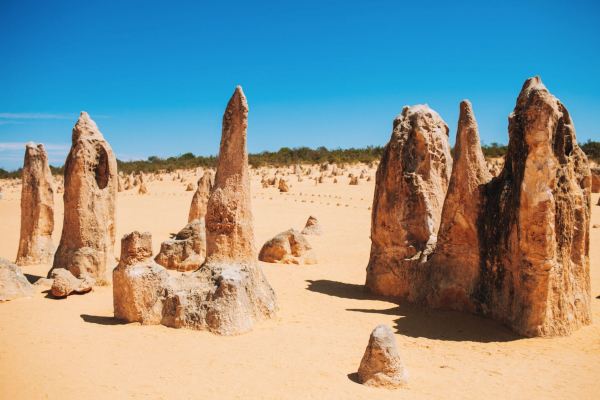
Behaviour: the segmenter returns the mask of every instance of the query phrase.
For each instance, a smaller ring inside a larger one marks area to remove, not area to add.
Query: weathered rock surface
[[[592,182],[591,191],[594,193],[599,193],[600,191],[600,168],[595,168],[591,170],[592,176]]]
[[[250,185],[246,144],[247,115],[248,107],[242,90],[238,86],[229,102],[223,118],[223,129],[215,185],[208,202],[206,217],[207,247],[207,259],[200,269],[191,273],[170,273],[149,258],[149,235],[134,233],[124,238],[122,246],[126,251],[113,273],[114,301],[115,317],[129,321],[135,321],[147,324],[161,324],[177,328],[204,329],[223,335],[239,334],[251,330],[256,322],[273,316],[276,310],[275,294],[263,274],[256,260],[252,217],[250,203]]]
[[[317,263],[317,259],[315,253],[307,239],[301,233],[294,229],[290,229],[280,233],[265,243],[262,247],[259,253],[258,259],[262,261],[272,263],[295,264],[313,264]]]
[[[526,80],[509,121],[509,145],[503,169],[497,177],[490,178],[480,150],[477,128],[469,103],[462,103],[451,183],[444,206],[437,245],[432,255],[416,269],[399,262],[403,272],[395,275],[402,278],[396,295],[433,306],[475,312],[501,321],[518,333],[527,336],[543,336],[566,335],[591,322],[589,262],[589,243],[591,175],[586,156],[577,144],[573,124],[566,108],[545,87],[538,77]],[[378,223],[380,229],[387,229],[385,220],[375,219],[375,206],[373,224]],[[402,215],[388,217],[399,220]],[[376,291],[379,286],[368,286]]]
[[[18,266],[0,257],[0,301],[8,301],[23,297],[29,297],[33,295],[34,289],[22,272]]]
[[[57,268],[66,268],[77,278],[91,277],[98,283],[104,283],[107,278],[107,265],[112,262],[115,237],[115,208],[117,188],[117,165],[115,157],[110,146],[87,113],[82,112],[72,132],[72,146],[66,161],[64,171],[65,181],[64,206],[65,212],[61,240],[55,255],[53,267],[48,276]]]
[[[205,218],[208,201],[212,189],[213,181],[213,177],[210,171],[206,171],[203,175],[199,180],[197,189],[193,196],[188,217],[188,222],[198,219],[198,220],[202,220],[204,225],[204,218]]]
[[[279,181],[278,186],[278,190],[283,193],[289,191],[289,188],[287,182],[282,178],[280,178]]]
[[[36,145],[30,142],[26,146],[22,176],[21,207],[21,221],[19,245],[16,261],[16,265],[25,265],[45,263],[49,262],[52,258],[55,248],[52,242],[52,234],[54,227],[54,192],[51,173],[48,163],[48,157],[43,144]]]
[[[168,269],[179,271],[191,271],[196,270],[201,266],[205,259],[206,255],[206,235],[204,223],[204,219],[200,220],[198,219],[191,222],[175,235],[174,239],[168,240],[161,244],[161,249],[154,261]]]
[[[394,121],[391,139],[385,147],[381,162],[377,168],[375,191],[372,210],[371,251],[367,272],[366,285],[372,292],[383,295],[405,297],[409,296],[413,286],[420,286],[415,280],[422,266],[435,247],[443,204],[450,178],[452,163],[448,138],[448,127],[437,113],[424,104],[410,107],[406,106],[400,115]]]
[[[60,268],[54,270],[52,274],[53,282],[51,288],[51,293],[53,297],[64,298],[71,294],[82,294],[91,292],[94,281],[88,277],[81,279],[77,278],[67,269]]]
[[[317,218],[313,216],[309,216],[309,217],[305,225],[305,226],[301,232],[304,235],[321,235],[323,232],[321,225],[317,219]]]
[[[392,389],[404,386],[408,383],[408,375],[398,352],[394,335],[391,329],[386,325],[379,325],[371,333],[368,345],[361,361],[358,371],[359,382],[366,385],[376,387],[380,387]]]

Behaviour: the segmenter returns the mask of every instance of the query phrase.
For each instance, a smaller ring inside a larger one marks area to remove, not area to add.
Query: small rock
[[[398,352],[394,335],[391,329],[385,325],[379,325],[371,333],[368,345],[361,361],[358,372],[358,376],[360,383],[370,386],[388,388],[392,389],[406,385],[408,381],[408,375]]]

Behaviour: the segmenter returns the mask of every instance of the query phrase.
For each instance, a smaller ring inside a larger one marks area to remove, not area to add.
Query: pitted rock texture
[[[265,243],[261,249],[258,257],[260,261],[272,263],[295,264],[316,264],[317,260],[316,255],[309,242],[301,233],[294,229],[290,229],[280,233]]]
[[[36,145],[29,142],[26,146],[22,176],[21,207],[21,221],[19,245],[16,261],[16,265],[29,265],[51,262],[55,249],[52,240],[52,234],[54,227],[54,192],[51,173],[48,163],[48,157],[43,144]]]
[[[92,289],[93,281],[88,277],[81,279],[77,278],[68,270],[60,268],[53,270],[52,277],[53,280],[50,291],[53,297],[63,298],[73,294],[82,294],[90,292]]]
[[[525,82],[509,121],[509,145],[503,169],[497,177],[491,178],[482,159],[476,124],[469,103],[462,103],[452,177],[444,207],[437,246],[431,257],[417,269],[404,268],[402,287],[410,290],[399,291],[398,296],[433,306],[474,312],[499,320],[520,334],[527,336],[545,336],[568,335],[578,328],[591,322],[591,303],[589,265],[589,239],[591,196],[591,172],[585,155],[577,144],[573,123],[564,105],[549,93],[538,77]]]
[[[191,271],[196,270],[201,266],[205,259],[206,255],[206,235],[204,223],[204,219],[200,220],[197,219],[191,222],[175,235],[174,239],[168,240],[162,243],[160,251],[154,261],[168,269],[179,271]]]
[[[379,325],[371,333],[368,345],[361,361],[358,371],[358,376],[360,383],[369,386],[392,389],[404,386],[408,383],[408,374],[403,364],[398,351],[395,338],[391,329],[386,325]]]
[[[34,292],[33,286],[29,282],[18,266],[5,259],[0,258],[0,302],[13,300],[19,298],[32,296]]]
[[[66,268],[76,277],[81,278],[90,277],[98,283],[104,283],[107,279],[107,267],[111,267],[115,237],[115,208],[117,188],[117,165],[115,157],[110,146],[87,113],[82,112],[72,132],[72,146],[64,167],[65,186],[64,197],[64,219],[61,240],[55,255],[52,270],[48,273],[49,278],[55,268]]]
[[[151,260],[149,253],[151,248],[149,234],[133,233],[123,238],[122,247],[126,252],[113,274],[114,308],[116,317],[145,324],[160,324],[177,328],[202,329],[223,335],[239,334],[251,330],[256,322],[274,316],[277,308],[275,294],[262,272],[256,259],[252,216],[250,204],[250,190],[246,144],[246,135],[248,107],[242,89],[238,86],[229,102],[223,118],[223,131],[214,188],[210,195],[206,213],[207,259],[200,269],[190,273],[171,273]],[[134,257],[130,254],[141,254]]]
[[[394,121],[391,139],[385,147],[381,162],[378,167],[372,211],[371,252],[367,272],[366,286],[373,292],[382,295],[408,297],[412,290],[412,286],[420,286],[415,280],[423,264],[435,247],[443,204],[450,178],[452,163],[448,138],[449,128],[437,113],[424,104],[410,107],[406,106],[401,113]]]

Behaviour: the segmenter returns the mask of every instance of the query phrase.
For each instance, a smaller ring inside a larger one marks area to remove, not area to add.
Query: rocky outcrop
[[[47,263],[52,259],[55,248],[52,242],[52,234],[54,227],[54,192],[51,173],[48,163],[48,157],[43,144],[36,145],[29,142],[26,146],[22,176],[21,207],[21,223],[19,245],[16,261],[16,265],[25,265]]]
[[[13,264],[7,260],[0,258],[0,302],[13,300],[19,298],[32,296],[34,292],[33,286],[29,282],[17,265]]]
[[[206,213],[206,209],[213,183],[213,177],[211,171],[206,171],[203,175],[199,180],[197,189],[193,196],[188,217],[188,222],[198,219],[203,221],[202,223],[204,224],[204,220]]]
[[[53,269],[62,268],[68,269],[75,277],[82,278],[89,277],[102,284],[107,278],[107,264],[112,263],[115,237],[115,205],[117,189],[117,165],[115,157],[110,146],[87,113],[82,112],[72,132],[72,146],[66,161],[64,169],[65,182],[64,203],[65,212],[61,240],[54,258]],[[48,275],[52,275],[52,269]]]
[[[206,234],[204,224],[204,219],[200,220],[196,219],[191,222],[175,235],[174,239],[168,240],[162,243],[159,254],[156,256],[155,261],[166,268],[178,271],[191,271],[196,270],[201,266],[205,259],[206,253]]]
[[[527,336],[543,336],[566,335],[591,322],[589,262],[589,241],[591,174],[585,154],[578,146],[572,121],[564,105],[548,92],[538,77],[526,80],[509,121],[509,145],[503,169],[495,179],[489,175],[480,149],[477,128],[470,104],[462,102],[451,183],[444,205],[436,248],[417,269],[404,268],[396,295],[433,306],[475,312],[501,321],[518,333]],[[374,217],[373,222],[380,224],[379,228],[386,229],[385,222]]]
[[[393,332],[387,325],[379,325],[371,333],[368,345],[361,361],[358,371],[358,376],[359,382],[365,385],[375,387],[381,387],[391,389],[405,386],[408,382],[408,374],[403,364],[399,354]]]
[[[420,275],[420,269],[435,247],[444,199],[449,183],[452,165],[448,135],[448,127],[437,113],[424,104],[410,107],[406,106],[400,115],[394,121],[391,139],[385,147],[381,162],[377,170],[375,191],[372,210],[371,251],[367,272],[366,285],[372,292],[383,295],[403,297],[410,297],[413,286],[421,286],[416,280]]]
[[[301,233],[294,229],[290,229],[280,233],[265,243],[260,250],[258,260],[270,263],[297,264],[313,264],[317,263],[317,259],[315,253],[307,239]]]
[[[191,273],[171,273],[151,260],[149,255],[151,247],[149,235],[134,233],[124,238],[122,246],[126,253],[121,255],[121,261],[113,273],[114,308],[116,318],[148,324],[160,324],[177,328],[204,329],[218,334],[227,335],[239,334],[251,330],[256,322],[273,316],[276,310],[275,294],[263,274],[256,260],[252,217],[250,203],[250,184],[246,143],[247,116],[248,108],[243,91],[238,86],[229,102],[223,118],[223,129],[215,185],[208,202],[206,215],[207,259],[200,269]]]
[[[278,190],[282,193],[289,192],[289,188],[287,182],[282,178],[280,178],[278,184]]]
[[[311,215],[308,219],[305,225],[305,226],[301,232],[304,235],[321,235],[323,232],[321,225],[317,219],[317,218]]]
[[[53,271],[52,276],[53,282],[50,291],[53,297],[62,298],[72,294],[82,294],[90,292],[92,290],[93,280],[87,277],[83,279],[76,278],[69,270],[60,268]]]

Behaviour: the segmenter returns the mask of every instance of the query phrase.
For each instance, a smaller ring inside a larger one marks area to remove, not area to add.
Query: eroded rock
[[[175,235],[174,239],[168,240],[162,243],[159,254],[156,256],[155,261],[166,268],[178,271],[192,271],[198,269],[204,261],[206,256],[206,234],[204,224],[204,219],[200,220],[196,219],[191,222]]]
[[[295,264],[313,264],[317,263],[316,255],[309,242],[301,233],[294,229],[290,229],[280,233],[265,243],[262,247],[259,253],[258,259],[262,261],[272,263]]]
[[[30,142],[26,146],[22,176],[21,207],[21,221],[19,245],[16,261],[16,265],[25,265],[45,263],[49,262],[53,257],[55,248],[52,241],[52,234],[54,227],[54,192],[51,173],[48,163],[48,157],[43,144],[36,145]]]
[[[5,259],[0,258],[0,301],[8,301],[23,297],[29,297],[33,295],[34,291],[33,287],[24,275],[18,266]]]
[[[115,237],[115,208],[117,188],[117,165],[115,157],[110,146],[87,113],[82,112],[72,132],[72,146],[66,161],[64,171],[65,180],[64,207],[65,211],[62,234],[59,246],[54,257],[53,267],[48,276],[57,268],[66,268],[77,278],[91,277],[96,283],[104,283],[107,279],[107,265],[112,262]]]
[[[360,383],[370,386],[392,389],[404,386],[408,383],[408,375],[400,357],[393,332],[387,325],[379,325],[371,333],[368,345],[361,361],[358,371],[358,376]]]
[[[51,277],[53,281],[50,291],[53,297],[62,298],[69,296],[67,295],[76,294],[82,294],[90,292],[92,289],[93,281],[89,276],[82,279],[75,277],[68,269],[58,268],[53,271]]]
[[[305,225],[305,226],[301,232],[304,235],[321,235],[323,232],[321,225],[317,219],[317,218],[311,215],[308,219]]]

